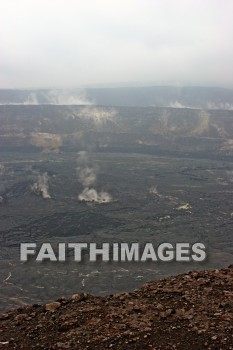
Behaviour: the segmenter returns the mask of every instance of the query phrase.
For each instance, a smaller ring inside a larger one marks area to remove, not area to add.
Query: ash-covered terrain
[[[233,261],[232,236],[233,210],[232,198],[233,186],[233,111],[229,110],[158,107],[112,107],[92,105],[68,106],[48,105],[0,105],[0,112],[0,239],[1,243],[0,258],[0,290],[1,310],[27,303],[47,302],[60,297],[83,291],[100,295],[132,289],[146,281],[191,270],[226,267]],[[207,260],[202,263],[149,262],[93,263],[86,261],[79,263],[73,261],[52,263],[31,261],[26,263],[20,262],[19,249],[21,242],[50,242],[56,244],[60,242],[138,242],[142,245],[149,241],[157,245],[163,242],[203,242],[207,249]]]

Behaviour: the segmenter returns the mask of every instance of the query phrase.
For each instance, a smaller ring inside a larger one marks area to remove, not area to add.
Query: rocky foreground
[[[233,349],[233,265],[226,269],[210,271],[194,272],[153,282],[146,283],[143,287],[130,293],[124,293],[112,296],[96,297],[83,293],[73,295],[71,299],[61,298],[54,302],[44,305],[27,305],[16,310],[12,310],[0,315],[0,349],[73,349],[99,349],[140,349],[181,349],[185,350],[192,349],[224,349],[228,350]]]

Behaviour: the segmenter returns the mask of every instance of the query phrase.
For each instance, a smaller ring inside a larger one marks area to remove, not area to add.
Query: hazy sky
[[[213,82],[217,85],[233,85],[233,0],[228,0],[0,0],[0,88],[31,87],[76,87],[91,84],[103,83],[169,81],[184,81]]]

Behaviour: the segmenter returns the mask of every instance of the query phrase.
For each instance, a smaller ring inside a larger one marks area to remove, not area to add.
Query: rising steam
[[[91,166],[87,152],[83,151],[81,151],[80,153],[79,151],[79,156],[77,161],[78,165],[76,169],[79,181],[84,187],[92,185],[95,183],[97,174],[97,168],[93,166]]]
[[[29,93],[27,97],[18,102],[11,101],[4,103],[0,103],[0,105],[38,105],[42,104],[49,105],[47,104],[56,105],[92,105],[93,101],[89,100],[86,95],[85,89],[68,89],[64,90],[58,89],[53,90],[39,90]]]
[[[5,171],[5,166],[2,164],[0,164],[0,175],[4,175]]]
[[[88,202],[103,203],[107,203],[112,201],[112,197],[107,192],[101,191],[98,193],[94,188],[90,188],[86,187],[79,196],[78,195],[79,200]]]
[[[84,188],[82,192],[78,197],[80,201],[100,203],[107,203],[112,201],[112,197],[108,193],[103,191],[97,192],[93,187],[97,177],[97,171],[98,171],[97,167],[91,165],[88,155],[88,153],[84,151],[80,151],[82,152],[79,152],[79,156],[77,161],[78,165],[76,169],[79,181],[81,183]]]
[[[49,178],[47,172],[46,172],[41,175],[38,175],[38,177],[37,182],[34,183],[31,188],[34,193],[43,197],[43,199],[50,199],[51,197],[48,191],[49,185],[48,187],[48,182]]]
[[[74,91],[68,90],[50,90],[46,95],[47,103],[49,104],[62,105],[92,105],[93,103],[89,100],[87,98],[84,90],[79,89]]]
[[[109,121],[113,121],[117,114],[117,111],[114,109],[113,108],[109,109],[109,108],[98,107],[92,108],[94,107],[84,107],[80,112],[80,118],[88,120],[92,122],[97,126],[100,125],[105,124]]]

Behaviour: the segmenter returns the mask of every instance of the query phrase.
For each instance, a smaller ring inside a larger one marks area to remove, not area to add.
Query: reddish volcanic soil
[[[223,349],[229,350],[233,348],[233,265],[226,269],[210,271],[194,272],[153,282],[146,283],[142,288],[129,293],[124,293],[112,296],[96,297],[84,293],[74,295],[69,299],[61,298],[55,302],[44,305],[29,305],[0,315],[0,349],[8,350],[13,349],[81,349],[97,350],[108,349],[117,349],[121,350],[134,349],[142,350],[147,349],[179,349],[184,350]]]

